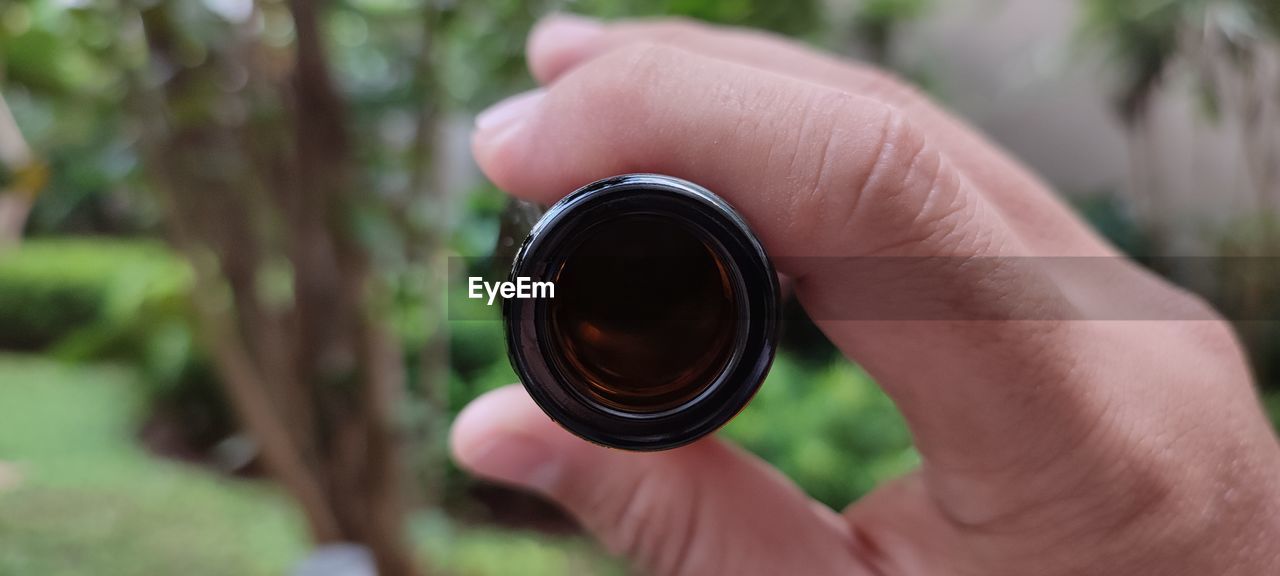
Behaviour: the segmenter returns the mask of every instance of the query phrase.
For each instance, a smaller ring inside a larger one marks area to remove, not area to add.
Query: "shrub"
[[[77,239],[31,240],[14,249],[0,253],[0,348],[34,349],[52,346],[86,328],[105,323],[132,322],[143,308],[161,305],[171,308],[182,299],[191,278],[187,268],[160,244],[154,242],[81,238]]]
[[[872,380],[857,366],[841,361],[810,369],[785,354],[778,357],[766,382],[751,403],[726,429],[727,435],[777,467],[814,498],[836,509],[849,504],[882,482],[906,472],[919,463],[908,430],[895,407]]]
[[[191,442],[214,443],[231,430],[231,418],[210,365],[196,341],[189,293],[193,277],[187,264],[158,241],[96,238],[31,239],[16,249],[0,254],[0,348],[42,349],[63,360],[82,361],[108,359],[127,363],[141,370],[143,391],[151,405],[164,404],[178,415]]]

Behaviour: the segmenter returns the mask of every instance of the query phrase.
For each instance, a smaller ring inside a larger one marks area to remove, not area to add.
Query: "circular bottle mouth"
[[[592,183],[555,204],[533,229],[516,258],[511,277],[554,283],[554,298],[506,299],[503,310],[511,362],[531,396],[549,416],[577,435],[600,444],[635,450],[667,449],[690,442],[721,427],[747,403],[766,375],[776,348],[778,281],[764,251],[741,217],[725,201],[687,181],[656,175],[627,175]]]
[[[616,410],[643,414],[663,412],[688,403],[704,392],[731,361],[737,344],[737,279],[724,261],[725,255],[684,221],[647,214],[626,214],[591,225],[567,252],[555,272],[556,298],[546,304],[550,325],[549,340],[551,356],[565,382],[591,400]]]

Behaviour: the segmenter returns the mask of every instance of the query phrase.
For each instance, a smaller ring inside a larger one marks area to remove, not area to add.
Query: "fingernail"
[[[461,462],[475,473],[491,479],[548,493],[557,481],[562,467],[559,459],[549,446],[535,439],[517,432],[503,432],[485,440],[462,455]]]
[[[475,121],[478,132],[477,136],[483,138],[505,131],[517,126],[527,119],[538,106],[545,96],[545,90],[540,88],[509,97],[493,105],[479,114]]]

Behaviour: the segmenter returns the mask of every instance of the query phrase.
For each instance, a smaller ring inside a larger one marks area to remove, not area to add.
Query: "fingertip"
[[[548,84],[579,60],[589,45],[603,34],[605,27],[599,20],[569,13],[557,13],[548,16],[539,21],[529,35],[526,44],[526,52],[529,68],[533,76],[542,84]]]
[[[513,171],[508,168],[512,163],[511,148],[505,144],[510,140],[511,135],[507,133],[485,133],[477,129],[471,136],[471,143],[472,156],[480,172],[500,189],[505,190],[510,190],[509,179],[506,174]]]
[[[539,88],[512,96],[497,103],[477,115],[471,141],[472,152],[477,165],[486,176],[501,188],[507,189],[515,180],[509,176],[519,172],[519,161],[529,130],[528,126],[541,108],[546,97],[546,89]]]
[[[486,393],[467,404],[455,419],[451,427],[449,441],[451,452],[460,463],[466,463],[467,459],[476,452],[476,447],[484,443],[490,437],[510,431],[516,431],[527,418],[530,410],[537,411],[536,407],[520,385],[512,384]]]
[[[499,482],[527,488],[546,493],[551,491],[562,475],[564,456],[547,435],[548,428],[546,419],[519,385],[512,385],[485,394],[468,405],[455,420],[450,437],[450,448],[458,465],[476,475]]]

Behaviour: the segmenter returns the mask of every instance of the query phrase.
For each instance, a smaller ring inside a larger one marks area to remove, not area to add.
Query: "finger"
[[[964,517],[1000,513],[1000,507],[1031,485],[1024,474],[1053,474],[1040,465],[1045,454],[1075,453],[1106,410],[1107,394],[1078,385],[1077,358],[1066,354],[1083,336],[1062,322],[845,322],[839,318],[874,317],[877,310],[915,310],[927,319],[1068,317],[1073,305],[1037,269],[1009,264],[1030,253],[1003,218],[911,119],[881,101],[670,47],[641,44],[617,49],[574,69],[545,90],[504,104],[480,117],[472,145],[479,165],[498,186],[518,196],[549,203],[589,181],[625,172],[658,171],[698,182],[721,194],[745,216],[783,272],[796,279],[797,295],[835,343],[870,371],[903,410],[927,465]],[[857,257],[902,256],[915,268],[873,277],[827,264]],[[988,472],[1002,471],[998,483]]]
[[[957,559],[966,557],[961,535],[944,515],[940,514],[921,474],[917,471],[877,487],[873,492],[846,508],[843,514],[860,557],[879,574],[933,575],[983,573],[968,566],[956,565]]]
[[[555,15],[542,20],[530,35],[527,51],[530,69],[541,84],[548,84],[580,64],[619,48],[640,43],[654,43],[678,47],[692,52],[744,64],[877,99],[901,109],[925,130],[954,164],[987,193],[994,206],[1006,214],[1011,227],[1037,252],[1046,255],[1111,255],[1115,252],[1083,223],[1069,216],[1070,210],[1043,186],[1038,179],[987,139],[913,89],[875,68],[849,63],[809,49],[787,39],[747,29],[719,27],[686,20],[670,19],[603,24],[596,20],[567,15]]]
[[[470,404],[456,420],[451,441],[456,460],[465,468],[481,476],[539,492],[564,507],[613,553],[627,556],[646,574],[868,574],[859,568],[849,546],[847,527],[833,511],[816,505],[791,484],[754,457],[713,439],[668,452],[640,454],[623,452],[593,445],[570,435],[547,418],[519,386],[511,386],[486,395]]]
[[[497,185],[519,196],[548,203],[593,179],[642,168],[693,177],[724,195],[752,222],[776,255],[811,255],[818,249],[841,255],[901,254],[904,241],[933,255],[955,252],[961,238],[919,238],[949,230],[956,220],[974,219],[958,233],[998,236],[996,244],[1014,240],[989,204],[966,183],[913,120],[880,101],[650,43],[632,46],[601,57],[547,89],[520,96],[479,116],[473,143],[477,161]],[[783,270],[798,277],[799,270]]]

